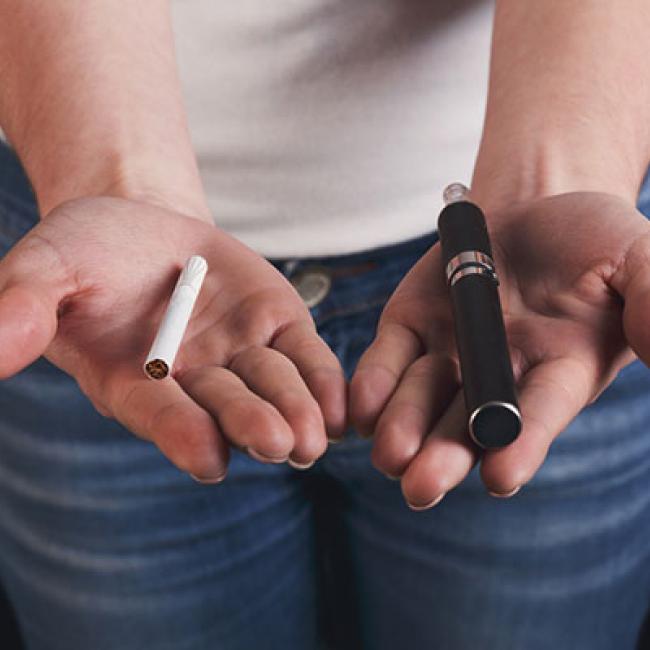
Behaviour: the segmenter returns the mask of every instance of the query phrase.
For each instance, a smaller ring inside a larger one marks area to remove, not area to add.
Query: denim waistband
[[[406,273],[438,240],[437,231],[432,231],[421,236],[393,244],[344,255],[282,259],[267,258],[270,263],[292,283],[310,310],[316,324],[320,327],[334,317],[350,316],[383,306]]]
[[[315,257],[266,258],[270,263],[287,277],[302,269],[309,267],[327,267],[333,277],[341,277],[358,274],[405,258],[410,259],[423,255],[438,239],[438,232],[434,230],[420,236],[397,243],[347,254]]]

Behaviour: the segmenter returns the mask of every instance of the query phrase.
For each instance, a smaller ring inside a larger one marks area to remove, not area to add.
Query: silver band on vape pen
[[[468,190],[463,185],[456,183],[447,188],[444,195],[446,206],[441,212],[438,227],[446,277],[451,299],[457,348],[458,352],[470,435],[479,446],[487,449],[504,447],[514,441],[520,433],[522,424],[516,396],[515,386],[498,289],[498,279],[484,216],[481,210],[467,199]]]

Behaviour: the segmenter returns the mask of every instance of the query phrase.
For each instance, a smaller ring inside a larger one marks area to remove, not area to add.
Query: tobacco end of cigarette
[[[169,368],[166,362],[161,359],[153,359],[145,364],[144,370],[147,376],[153,379],[159,380],[165,378],[169,373]]]

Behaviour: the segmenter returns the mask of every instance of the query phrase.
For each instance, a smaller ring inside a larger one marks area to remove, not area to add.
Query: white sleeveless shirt
[[[481,131],[487,84],[492,0],[235,0],[174,0],[172,4],[177,53],[191,132],[205,186],[217,225],[266,257],[296,257],[343,254],[406,240],[434,230],[444,185],[456,180],[469,183]]]

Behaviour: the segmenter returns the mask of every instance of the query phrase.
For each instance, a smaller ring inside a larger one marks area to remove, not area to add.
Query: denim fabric
[[[208,650],[313,650],[326,647],[339,649],[516,650],[633,650],[648,605],[650,528],[650,372],[637,362],[625,369],[597,402],[583,411],[554,444],[547,460],[532,482],[510,501],[488,497],[475,471],[434,510],[415,514],[404,505],[398,483],[387,480],[370,466],[369,445],[352,431],[308,472],[259,464],[235,451],[227,481],[219,486],[201,486],[175,468],[152,446],[96,413],[71,378],[41,358],[20,374],[0,384],[0,580],[16,614],[28,650]],[[272,261],[288,276],[317,263],[333,272],[332,290],[312,312],[321,335],[338,355],[349,378],[361,353],[372,341],[382,306],[403,276],[436,239],[436,233],[372,252],[330,258]],[[0,246],[3,254],[38,218],[29,188],[11,152],[0,147]]]

